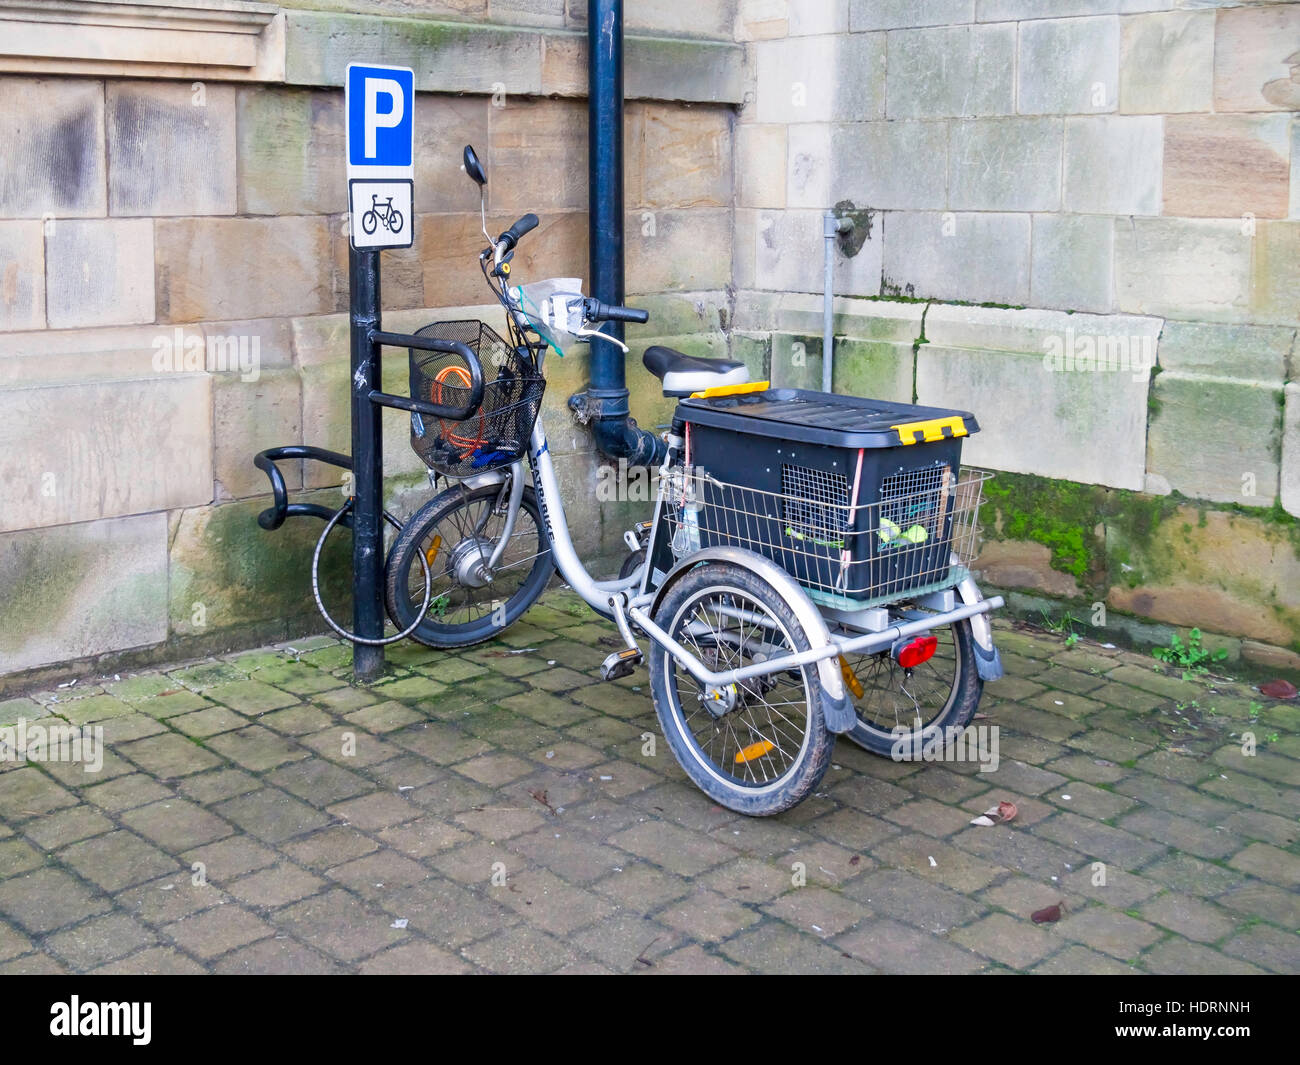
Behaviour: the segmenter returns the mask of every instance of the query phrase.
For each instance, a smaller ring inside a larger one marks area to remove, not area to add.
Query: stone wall
[[[282,6],[244,5],[267,16],[256,62],[243,72],[208,60],[203,41],[186,52],[185,77],[118,77],[114,48],[146,48],[109,38],[87,74],[74,57],[0,74],[0,294],[0,474],[10,501],[0,514],[0,674],[17,675],[101,656],[99,666],[317,631],[307,570],[319,523],[294,519],[272,534],[256,527],[255,514],[269,503],[268,483],[250,460],[263,447],[302,441],[348,452],[347,286],[342,71],[348,59],[410,64],[416,69],[416,245],[382,257],[385,325],[411,330],[433,319],[481,316],[502,325],[474,263],[481,241],[477,190],[460,170],[460,148],[472,141],[489,170],[489,225],[495,232],[529,209],[543,218],[515,261],[521,278],[587,275],[585,4],[574,0],[296,1]],[[744,54],[731,40],[734,4],[639,4],[629,25],[626,195],[629,291],[656,313],[636,337],[637,351],[656,337],[697,350],[724,350],[725,290],[731,281],[732,133]],[[563,404],[587,382],[586,357],[552,359],[547,403],[553,445],[579,545],[594,554],[621,540],[621,511],[595,505],[597,463],[590,437],[572,422]],[[407,439],[407,418],[386,413],[385,457],[391,508],[405,514],[431,494]],[[340,501],[339,470],[286,463],[288,485],[305,499]],[[668,417],[658,390],[633,372],[633,409],[645,425]],[[405,357],[389,350],[384,375],[388,390],[405,393]],[[174,54],[131,69],[174,74]],[[193,0],[192,6],[240,9],[240,4]],[[347,617],[346,588],[332,602]]]
[[[1007,478],[1017,494],[991,509],[987,581],[1178,626],[1193,625],[1300,650],[1300,616],[1295,615],[1297,517],[1300,513],[1300,174],[1300,4],[1194,0],[750,0],[739,5],[737,31],[746,48],[747,96],[736,127],[736,350],[779,382],[819,385],[821,374],[822,213],[829,208],[856,221],[855,232],[836,249],[835,389],[976,411],[984,429],[966,446],[968,460],[994,469],[1052,479],[1068,493],[1096,485],[1115,498],[1182,502],[1200,516],[1160,550],[1183,565],[1139,565],[1121,557],[1122,521],[1100,516],[1084,530],[1112,543],[1086,575],[1055,559],[1042,530],[1020,542],[1006,537],[1002,519],[1029,497],[1024,478]],[[1036,493],[1034,504],[1052,510],[1052,493]]]

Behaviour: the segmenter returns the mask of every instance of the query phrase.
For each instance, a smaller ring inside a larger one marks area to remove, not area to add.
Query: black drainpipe
[[[589,75],[589,228],[591,295],[602,302],[621,306],[625,295],[624,267],[623,124],[623,0],[588,0]],[[637,427],[629,412],[624,353],[611,343],[597,341],[590,344],[590,380],[587,392],[570,397],[569,407],[591,425],[599,452],[612,459],[626,459],[629,466],[652,466],[661,463],[667,450],[662,439]],[[624,324],[610,321],[602,330],[623,341]]]

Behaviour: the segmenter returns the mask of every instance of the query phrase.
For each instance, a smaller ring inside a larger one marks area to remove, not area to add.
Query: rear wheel
[[[969,619],[931,630],[938,642],[933,657],[910,671],[901,667],[888,650],[874,654],[847,655],[841,665],[847,663],[846,692],[854,702],[857,722],[847,737],[871,752],[894,758],[901,750],[918,753],[927,745],[944,742],[971,723],[983,690],[976,668],[973,640]]]
[[[651,649],[649,669],[656,711],[667,742],[688,776],[711,798],[732,811],[759,817],[790,809],[815,789],[828,767],[835,738],[826,729],[821,706],[822,691],[815,665],[800,667],[707,690],[659,646]],[[809,641],[790,607],[771,585],[742,566],[714,562],[690,570],[672,585],[654,614],[656,622],[714,673],[739,668],[811,648]]]
[[[429,612],[411,637],[433,647],[464,647],[491,639],[519,618],[543,591],[553,570],[552,553],[544,532],[533,490],[526,486],[511,538],[495,568],[488,572],[486,566],[504,531],[507,489],[498,484],[470,490],[458,486],[445,491],[419,509],[403,527],[390,552],[386,568],[386,602],[391,619],[403,630],[415,619],[424,596],[424,571],[418,555],[422,553],[429,565],[432,583]]]

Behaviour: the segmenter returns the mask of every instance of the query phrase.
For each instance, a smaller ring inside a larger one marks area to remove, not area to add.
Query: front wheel
[[[417,553],[422,553],[429,566],[432,582],[429,612],[411,637],[429,646],[447,648],[468,646],[489,640],[515,622],[542,593],[553,570],[552,552],[543,527],[533,489],[526,486],[511,537],[495,568],[486,567],[504,531],[508,486],[493,484],[470,490],[459,486],[448,489],[420,508],[406,523],[392,546],[386,566],[386,603],[391,619],[401,630],[409,626],[417,615],[424,597],[424,571]]]
[[[361,221],[364,234],[371,235],[375,232],[377,226],[378,216],[374,210],[368,210],[363,213]]]
[[[963,620],[931,631],[938,643],[934,654],[929,660],[911,670],[904,670],[887,650],[873,654],[850,655],[841,660],[849,696],[854,700],[857,722],[847,737],[871,752],[887,757],[914,754],[933,745],[944,747],[971,722],[982,694],[982,683],[977,672],[970,620]]]
[[[794,806],[814,790],[827,770],[835,738],[825,728],[821,704],[822,690],[815,665],[766,674],[707,690],[676,662],[668,651],[655,645],[650,654],[649,670],[656,711],[667,742],[680,765],[700,789],[721,806],[752,817],[777,814]],[[788,604],[770,584],[738,564],[710,562],[689,571],[673,584],[655,612],[655,621],[714,673],[726,671],[810,649],[810,642]]]

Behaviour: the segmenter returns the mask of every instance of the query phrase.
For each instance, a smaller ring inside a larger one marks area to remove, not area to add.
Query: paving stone
[[[53,851],[72,843],[110,831],[114,825],[101,813],[86,803],[75,807],[66,808],[27,823],[23,829],[33,842],[47,851]]]
[[[92,919],[71,929],[50,936],[46,941],[49,947],[64,961],[77,970],[91,969],[156,943],[154,934],[128,916],[116,913]]]
[[[327,975],[346,971],[340,964],[292,939],[278,936],[270,939],[264,939],[238,949],[221,958],[212,971],[219,974]]]
[[[160,946],[143,950],[128,957],[111,962],[92,970],[94,975],[197,975],[205,972],[202,966],[177,950]]]
[[[292,694],[256,680],[243,679],[214,686],[205,690],[204,694],[209,699],[246,715],[263,713],[293,705],[300,700]]]
[[[849,882],[843,889],[846,894],[866,906],[875,913],[916,925],[937,936],[977,918],[986,911],[983,905],[934,883],[900,870],[883,869]]]
[[[634,911],[651,912],[690,893],[691,886],[689,881],[673,874],[644,863],[637,862],[591,885],[593,891],[615,900]]]
[[[472,971],[472,966],[462,959],[432,944],[420,941],[411,941],[388,949],[368,959],[360,964],[358,971],[363,974],[388,975],[461,975]]]
[[[1300,896],[1293,892],[1257,881],[1249,881],[1219,896],[1216,900],[1217,904],[1233,912],[1251,918],[1262,918],[1275,924],[1292,929],[1300,928]]]
[[[238,731],[214,736],[206,741],[207,746],[219,754],[253,772],[263,772],[296,760],[309,757],[310,753],[268,729],[257,724]]]
[[[108,901],[102,897],[91,893],[83,884],[63,870],[52,868],[43,868],[0,882],[0,912],[29,934],[45,933],[110,909]]]
[[[1033,828],[1034,832],[1086,855],[1089,860],[1099,860],[1133,869],[1166,851],[1166,845],[1068,813],[1063,813]]]
[[[741,903],[712,891],[701,889],[667,906],[656,916],[658,920],[698,941],[717,942],[757,922],[760,918],[758,913]]]
[[[964,832],[953,838],[953,845],[987,860],[1045,879],[1064,876],[1084,863],[1085,857],[1075,849],[1060,846],[1023,829],[1010,828],[1000,825],[977,832]]]
[[[1263,970],[1252,964],[1233,958],[1205,945],[1176,938],[1170,938],[1159,944],[1146,953],[1141,960],[1141,967],[1151,973],[1167,975],[1192,976],[1196,975],[1221,977],[1225,976],[1262,974]]]
[[[26,767],[6,772],[0,776],[0,809],[4,810],[8,819],[18,821],[48,813],[61,807],[74,805],[78,800],[75,796],[50,780],[34,767]]]
[[[74,844],[58,853],[59,860],[73,869],[87,880],[111,893],[173,871],[177,866],[176,860],[128,831],[120,830]]]
[[[363,777],[337,765],[319,758],[308,758],[284,765],[267,776],[269,782],[316,806],[327,806],[374,790],[374,785]]]
[[[231,896],[252,907],[274,909],[316,893],[325,885],[325,881],[301,869],[287,863],[279,863],[227,884],[227,890]]]
[[[422,811],[407,800],[391,793],[378,792],[331,806],[328,812],[337,819],[355,825],[364,830],[378,830],[420,817]]]
[[[1162,938],[1162,933],[1150,925],[1121,913],[1100,907],[1091,907],[1085,910],[1067,913],[1056,927],[1060,935],[1084,944],[1121,960],[1132,960],[1141,951]]]
[[[187,871],[170,875],[126,890],[113,897],[119,908],[154,928],[158,928],[230,901],[224,891],[208,882],[200,880],[196,883],[198,872]]]
[[[1054,975],[1133,975],[1135,970],[1121,963],[1082,946],[1071,945],[1033,968],[1031,972]]]
[[[572,883],[586,885],[607,875],[616,869],[625,868],[632,860],[628,854],[604,843],[584,837],[573,831],[558,831],[549,824],[511,841],[509,849],[524,855],[533,862],[548,869]],[[463,815],[460,820],[472,829],[476,826]]]
[[[1223,944],[1223,952],[1278,973],[1294,973],[1300,965],[1300,935],[1289,928],[1285,931],[1265,925],[1256,925]]]
[[[1213,859],[1225,858],[1241,848],[1241,840],[1225,829],[1176,816],[1165,811],[1139,810],[1120,820],[1120,828],[1204,858]]]
[[[942,939],[936,939],[887,917],[864,923],[835,941],[835,946],[879,971],[887,973],[939,973],[950,974],[975,972],[987,967],[987,963],[977,954]]]
[[[0,879],[29,871],[43,865],[45,860],[41,852],[22,840],[15,839],[0,842]]]
[[[221,761],[216,755],[200,746],[192,740],[173,733],[166,733],[132,742],[119,748],[121,754],[151,776],[168,779],[186,776],[220,765]]]
[[[953,932],[949,938],[954,942],[967,947],[993,960],[1020,970],[1026,969],[1056,949],[1058,944],[1054,936],[1026,920],[1017,920],[1005,914],[992,914],[982,920]]]
[[[669,955],[656,964],[651,971],[663,975],[720,975],[743,972],[741,968],[724,959],[708,953],[701,947],[693,944]]]
[[[276,789],[266,788],[259,791],[231,799],[213,808],[213,812],[262,840],[275,844],[324,826],[330,820],[324,814]]]
[[[329,715],[313,706],[302,704],[260,715],[257,720],[263,725],[285,735],[296,736],[317,733],[331,725],[332,721]]]
[[[463,953],[470,961],[491,972],[530,973],[547,973],[554,972],[573,962],[576,956],[564,943],[543,931],[519,925],[464,948]]]
[[[399,702],[391,700],[369,705],[345,715],[346,720],[361,727],[372,733],[381,734],[397,730],[415,722],[425,720],[423,715]]]
[[[258,779],[240,770],[232,768],[222,768],[184,779],[178,785],[178,790],[195,801],[206,806],[256,790],[262,786]]]
[[[363,897],[372,898],[384,895],[396,888],[408,887],[422,883],[434,874],[421,864],[387,849],[381,850],[330,869],[327,875],[333,880]]]
[[[501,889],[493,889],[492,897],[488,898],[445,880],[434,879],[413,887],[397,889],[377,901],[392,918],[408,920],[408,927],[426,935],[444,949],[453,950],[505,928],[519,924],[521,919],[515,912],[496,901]]]
[[[1137,909],[1145,920],[1176,933],[1181,936],[1201,942],[1213,943],[1230,934],[1237,926],[1238,922],[1222,910],[1209,903],[1173,892],[1167,892],[1147,901]]]
[[[730,848],[706,839],[702,839],[679,827],[665,822],[647,821],[617,834],[609,841],[621,849],[644,858],[680,875],[693,876],[734,856],[736,852]]]
[[[569,939],[574,946],[602,962],[615,972],[645,972],[653,970],[657,961],[683,944],[681,935],[648,918],[629,913],[612,916],[589,928],[573,934]]]
[[[1252,843],[1230,860],[1229,865],[1267,881],[1295,890],[1300,889],[1300,857],[1265,843]]]
[[[420,859],[429,857],[453,846],[466,842],[471,838],[468,834],[437,818],[425,817],[407,823],[383,829],[377,835],[383,842],[410,857]]]
[[[1104,869],[1095,869],[1096,863],[1089,863],[1061,878],[1059,883],[1067,892],[1092,899],[1116,909],[1129,909],[1162,890],[1162,883],[1103,862]]]
[[[336,826],[318,830],[300,839],[284,845],[285,853],[304,865],[317,870],[325,870],[359,856],[378,849],[378,844],[358,830],[349,826]]]
[[[274,918],[276,925],[307,945],[345,962],[353,962],[406,939],[409,934],[404,930],[391,928],[392,918],[378,908],[363,904],[339,888],[318,896],[305,900],[277,913]]]
[[[206,876],[214,883],[227,883],[244,874],[268,866],[277,860],[275,852],[244,835],[237,835],[201,846],[181,854],[182,860],[191,864],[197,862],[203,865]]]
[[[227,905],[216,907],[182,919],[165,927],[162,931],[185,950],[203,959],[212,959],[239,947],[274,934],[275,929],[249,911],[235,905]]]
[[[831,937],[847,930],[873,914],[869,908],[837,892],[813,885],[787,892],[782,897],[764,905],[764,912],[780,918],[801,931],[823,938]]]
[[[206,709],[176,716],[170,720],[171,726],[186,735],[201,739],[242,728],[247,725],[247,719],[223,707],[215,706]]]

